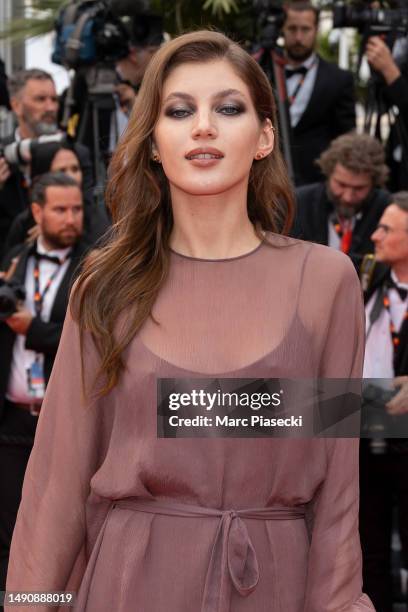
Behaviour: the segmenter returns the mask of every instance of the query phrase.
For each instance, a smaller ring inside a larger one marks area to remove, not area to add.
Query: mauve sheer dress
[[[255,378],[361,377],[364,331],[361,291],[355,270],[347,257],[330,248],[268,233],[269,242],[240,257],[218,261],[190,258],[172,252],[169,276],[155,303],[153,314],[159,325],[149,319],[125,352],[126,369],[119,385],[107,396],[90,405],[84,405],[81,393],[81,364],[78,326],[68,314],[39,422],[35,443],[29,462],[11,550],[7,590],[29,591],[74,590],[79,593],[74,612],[361,612],[375,610],[367,596],[362,593],[360,545],[358,527],[358,439],[271,439],[265,438],[157,439],[156,377],[204,377],[209,376]],[[84,336],[84,377],[89,382],[97,368],[98,356],[92,338]],[[22,611],[41,612],[52,608],[24,607]]]

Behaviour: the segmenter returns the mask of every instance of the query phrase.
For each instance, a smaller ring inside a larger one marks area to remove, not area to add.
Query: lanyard
[[[294,103],[299,92],[303,85],[309,71],[314,65],[315,65],[316,61],[315,59],[312,64],[307,68],[308,67],[305,67],[306,73],[302,74],[299,82],[294,91],[292,95],[288,97],[289,106],[290,106]]]
[[[403,320],[400,327],[400,332],[397,332],[394,324],[391,318],[390,306],[390,302],[387,290],[383,294],[383,303],[384,307],[388,312],[390,321],[389,328],[393,346],[393,357],[394,367],[395,369],[396,356],[397,350],[400,344],[401,340],[401,333],[404,321],[408,319],[408,306],[405,312]]]
[[[353,228],[353,224],[351,219],[338,219],[337,222],[334,218],[333,222],[334,228],[337,234],[341,240],[340,248],[343,253],[349,253],[351,245],[352,239]]]
[[[42,311],[43,301],[45,296],[49,290],[61,267],[70,256],[70,253],[66,257],[59,261],[55,270],[52,274],[48,279],[45,286],[42,295],[40,291],[39,278],[39,258],[35,257],[34,274],[34,304],[36,316],[40,316]]]

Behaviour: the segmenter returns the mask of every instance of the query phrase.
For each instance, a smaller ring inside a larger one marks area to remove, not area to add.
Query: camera
[[[259,43],[261,47],[268,48],[274,48],[277,40],[280,35],[281,29],[283,25],[285,16],[282,0],[253,0],[252,3],[254,10],[257,15],[257,26],[259,30]]]
[[[33,155],[38,144],[53,142],[62,142],[67,136],[63,133],[56,133],[58,134],[45,135],[35,139],[24,139],[20,141],[16,141],[4,146],[0,144],[0,157],[4,157],[9,164],[27,165],[31,162]]]
[[[94,65],[99,63],[112,64],[127,56],[129,52],[129,33],[120,17],[127,16],[134,18],[148,10],[148,2],[141,0],[83,0],[74,2],[62,8],[57,18],[55,28],[56,36],[54,50],[52,56],[52,61],[69,69],[75,69]]]
[[[333,12],[333,27],[338,28],[349,27],[358,29],[361,33],[365,33],[369,32],[370,35],[383,34],[391,32],[402,34],[408,33],[408,8],[385,9],[371,8],[363,3],[347,4],[342,0],[334,3]]]
[[[7,282],[1,279],[0,280],[0,321],[3,321],[17,311],[18,302],[25,299],[25,287],[12,282]]]

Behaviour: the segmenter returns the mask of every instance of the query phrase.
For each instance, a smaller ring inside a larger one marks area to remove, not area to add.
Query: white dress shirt
[[[308,59],[304,61],[301,65],[308,69],[301,87],[298,92],[294,101],[290,106],[290,116],[291,126],[295,127],[298,123],[306,108],[310,100],[316,79],[318,64],[318,58],[314,52]],[[293,95],[302,78],[302,74],[296,74],[286,79],[286,85],[287,93],[289,98]],[[288,68],[296,68],[289,63],[287,65]]]
[[[6,396],[10,401],[17,403],[30,403],[34,400],[29,393],[27,379],[27,371],[38,356],[43,365],[43,355],[25,348],[26,335],[18,334],[14,343],[11,368]],[[71,261],[67,259],[59,267],[58,272],[44,297],[41,313],[41,320],[49,322],[51,312],[59,286]],[[35,260],[34,256],[30,256],[27,261],[25,280],[24,284],[26,291],[25,307],[36,317],[34,301],[34,274]],[[42,294],[49,279],[58,267],[56,263],[46,260],[39,260],[39,281],[40,293]],[[52,256],[56,256],[62,261],[70,251],[71,247],[49,251],[44,247],[40,237],[37,242],[37,251]],[[35,402],[40,403],[42,398],[37,396]]]

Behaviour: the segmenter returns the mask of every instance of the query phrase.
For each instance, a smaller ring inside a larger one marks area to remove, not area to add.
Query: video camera
[[[347,4],[342,0],[334,3],[333,12],[333,27],[338,28],[349,27],[358,29],[358,31],[364,34],[368,33],[372,35],[386,34],[391,32],[401,34],[408,34],[408,8],[404,7],[384,9],[380,8],[371,8],[369,4],[359,3],[351,4]]]
[[[129,54],[129,33],[120,17],[127,16],[135,17],[146,12],[149,4],[144,0],[76,0],[68,5],[61,9],[56,21],[56,39],[54,51],[52,55],[52,61],[71,69],[76,69],[86,66],[90,66],[102,62],[106,64],[117,62]]]
[[[285,15],[283,7],[283,0],[253,0],[252,4],[257,16],[258,40],[261,47],[266,48],[273,48],[276,44],[277,39],[280,35],[284,20]]]

